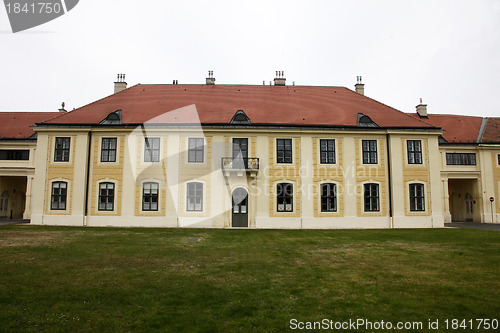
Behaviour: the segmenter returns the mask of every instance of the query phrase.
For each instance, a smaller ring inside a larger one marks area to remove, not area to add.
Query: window
[[[292,212],[293,210],[293,184],[289,183],[281,183],[277,184],[277,211],[280,212]]]
[[[377,152],[377,141],[375,140],[362,140],[363,160],[363,164],[376,164],[378,163]]]
[[[497,155],[498,159],[498,165],[500,165],[500,154]]]
[[[325,184],[321,184],[321,211],[324,212],[335,212],[337,211],[336,200],[336,184],[330,183],[323,183]]]
[[[158,211],[159,185],[158,183],[154,182],[148,182],[143,184],[143,211]]]
[[[0,150],[0,160],[29,160],[29,150]]]
[[[421,141],[419,140],[407,140],[407,148],[408,160],[408,164],[422,164],[422,154]]]
[[[99,197],[98,210],[101,211],[113,211],[114,209],[114,195],[115,185],[112,183],[106,182],[104,183],[100,183],[99,186]]]
[[[410,211],[425,211],[425,204],[424,189],[424,185],[422,184],[411,184],[409,185],[410,195]]]
[[[67,190],[67,183],[65,182],[53,182],[52,184],[51,201],[51,210],[66,210]]]
[[[159,162],[160,150],[160,139],[158,138],[145,138],[144,163],[145,162]]]
[[[476,157],[475,153],[447,153],[446,156],[446,164],[449,165],[476,165]]]
[[[101,162],[116,162],[116,158],[117,138],[102,138],[101,151]]]
[[[320,142],[320,162],[323,164],[334,164],[336,163],[335,158],[335,140],[331,139],[321,139]]]
[[[68,137],[56,137],[55,140],[55,150],[54,161],[57,162],[68,162],[69,160],[70,148],[70,138]]]
[[[188,147],[188,162],[198,163],[202,163],[204,160],[204,139],[202,138],[189,138]]]
[[[379,203],[379,185],[377,184],[370,183],[364,185],[364,212],[378,211],[380,210]]]
[[[202,211],[203,209],[203,184],[198,182],[192,182],[187,184],[187,211]]]
[[[292,163],[292,139],[277,139],[277,163]]]

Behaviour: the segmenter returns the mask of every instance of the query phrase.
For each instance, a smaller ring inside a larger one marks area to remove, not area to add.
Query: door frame
[[[238,186],[233,189],[233,190],[231,194],[231,227],[242,228],[248,228],[249,226],[249,190],[242,186]],[[234,209],[234,195],[235,191],[239,190],[240,188],[246,192],[246,226],[234,226],[234,214],[235,216]]]

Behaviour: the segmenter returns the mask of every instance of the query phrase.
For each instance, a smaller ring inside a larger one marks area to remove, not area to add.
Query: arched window
[[[293,210],[293,184],[289,183],[278,183],[277,186],[277,211],[280,212],[292,212]]]
[[[368,184],[364,184],[364,210],[365,212],[369,212],[380,211],[379,198],[379,185],[374,183],[366,183]]]
[[[115,184],[110,182],[103,182],[99,184],[99,195],[98,210],[101,211],[113,211],[114,209]]]
[[[203,211],[203,183],[199,182],[191,182],[187,184],[187,205],[186,210],[189,211]]]
[[[51,198],[51,210],[66,210],[67,200],[67,182],[59,181],[52,183]]]
[[[143,211],[158,211],[159,193],[159,184],[155,182],[146,182],[144,183],[143,184]]]
[[[321,184],[321,211],[324,212],[336,212],[337,210],[336,184],[332,183],[325,183]]]

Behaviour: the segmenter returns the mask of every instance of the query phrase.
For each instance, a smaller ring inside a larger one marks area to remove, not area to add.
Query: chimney
[[[213,76],[213,71],[208,71],[208,77],[206,79],[206,85],[215,85],[215,80],[216,80]]]
[[[420,98],[420,104],[416,106],[416,111],[419,116],[419,117],[424,118],[428,118],[427,113],[427,105],[422,103],[422,98]]]
[[[284,71],[276,71],[276,78],[274,78],[274,85],[277,86],[285,86],[286,80],[286,78],[284,76]]]
[[[125,81],[125,74],[118,74],[117,76],[117,80],[118,81],[114,82],[114,92],[115,94],[127,88],[127,84]]]
[[[65,109],[65,103],[63,102],[62,101],[61,108],[57,110],[62,113],[64,113],[68,111],[66,110]]]
[[[359,95],[364,95],[364,84],[362,82],[362,76],[357,76],[357,83],[355,85],[355,89],[356,93],[361,94]]]

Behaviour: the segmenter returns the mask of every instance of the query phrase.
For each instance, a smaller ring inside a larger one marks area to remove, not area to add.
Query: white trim
[[[72,199],[71,190],[71,182],[69,179],[58,177],[59,178],[55,178],[48,180],[49,186],[48,196],[48,200],[46,201],[48,204],[48,213],[51,214],[56,215],[60,215],[69,214],[70,209],[71,205],[70,194]],[[64,210],[56,210],[51,208],[52,191],[52,187],[54,182],[65,182],[67,183],[66,194],[66,209]]]
[[[196,166],[205,166],[207,165],[208,155],[208,142],[207,137],[203,136],[202,137],[198,136],[184,136],[185,140],[184,149],[185,155],[184,159],[184,163],[185,165]],[[190,162],[188,161],[189,157],[189,140],[192,139],[203,139],[203,162]]]
[[[76,144],[76,137],[71,135],[53,135],[55,136],[51,136],[51,138],[52,156],[49,156],[49,158],[50,164],[55,165],[72,165],[73,163],[73,152],[74,146],[72,145]],[[55,148],[56,142],[56,138],[69,138],[70,140],[69,155],[68,161],[55,161],[55,154],[56,146]]]
[[[334,180],[326,179],[318,182],[316,183],[318,184],[316,194],[318,196],[317,211],[319,216],[323,216],[327,217],[334,216],[340,216],[339,194],[339,192],[340,182]],[[323,184],[335,184],[336,188],[336,211],[331,211],[323,212],[321,209],[321,188]]]
[[[298,206],[297,199],[297,188],[296,181],[290,180],[292,179],[281,179],[273,182],[273,188],[272,195],[274,195],[274,200],[269,202],[274,202],[274,205],[273,210],[274,214],[277,214],[285,216],[292,215],[296,215],[296,211]],[[277,202],[277,184],[279,184],[280,183],[291,183],[293,187],[292,207],[292,211],[286,212],[288,211],[278,211],[277,208],[278,203]]]
[[[158,165],[162,163],[163,149],[162,138],[164,137],[160,136],[156,136],[140,135],[142,136],[137,136],[141,138],[142,138],[141,143],[141,148],[140,165],[145,166]],[[159,141],[159,152],[158,161],[156,162],[147,162],[143,159],[145,159],[145,143],[146,139],[158,139]]]
[[[119,183],[117,180],[108,178],[104,178],[96,181],[95,187],[96,191],[96,195],[95,210],[94,214],[108,214],[113,215],[117,213],[118,199],[122,200],[120,199],[122,198],[118,198],[118,189]],[[106,210],[99,210],[100,186],[101,183],[112,183],[115,185],[114,188],[114,194],[113,209],[112,211]]]
[[[118,136],[106,135],[108,136],[99,136],[98,139],[98,152],[97,165],[119,165],[120,163],[119,157],[120,155],[120,137]],[[116,139],[116,151],[115,162],[103,162],[101,161],[102,155],[101,148],[102,150],[102,140],[103,138],[110,139]]]
[[[144,179],[139,182],[140,189],[139,206],[139,212],[142,214],[152,214],[156,215],[161,214],[163,206],[162,205],[162,191],[163,187],[162,185],[162,181],[157,179],[151,178],[147,178],[149,179]],[[144,211],[143,208],[144,186],[144,183],[157,183],[158,185],[158,209],[156,210],[148,210]]]
[[[382,184],[380,181],[374,180],[365,180],[367,181],[360,182],[361,188],[361,196],[360,200],[361,208],[361,215],[365,215],[384,216],[388,215],[387,212],[383,215],[384,199],[382,195]],[[379,210],[377,211],[365,211],[365,203],[364,188],[365,184],[378,184],[379,188],[378,190],[379,206]]]
[[[423,215],[427,215],[428,213],[428,207],[430,204],[427,193],[427,184],[425,181],[414,179],[416,180],[412,180],[405,182],[405,191],[407,198],[405,201],[406,211],[407,216]],[[424,205],[425,209],[421,211],[411,211],[410,206],[411,208],[410,193],[410,185],[413,184],[420,184],[424,186]]]
[[[312,138],[316,140],[317,152],[317,163],[318,167],[337,167],[339,166],[338,153],[338,144],[339,138],[337,137],[315,137],[317,138]],[[320,145],[321,140],[334,140],[335,159],[335,163],[321,163],[321,143]]]
[[[207,197],[206,192],[207,190],[206,181],[199,179],[193,179],[191,180],[187,181],[186,180],[184,188],[185,188],[184,198],[185,196],[184,213],[189,214],[202,214],[206,213],[206,205],[207,201],[206,199]],[[192,210],[192,211],[187,209],[188,205],[188,184],[190,183],[202,183],[202,210]]]

